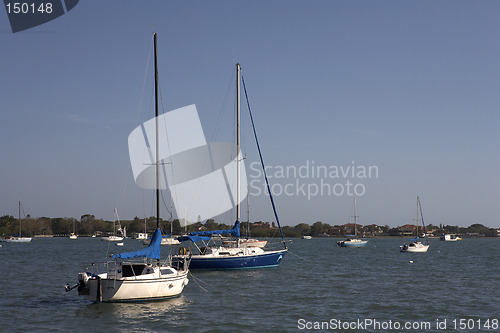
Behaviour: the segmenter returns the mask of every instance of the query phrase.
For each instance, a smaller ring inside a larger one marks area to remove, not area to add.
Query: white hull
[[[189,280],[187,278],[188,271],[177,271],[171,267],[167,266],[155,267],[145,265],[144,274],[122,277],[121,273],[115,273],[119,270],[110,270],[109,272],[90,277],[87,273],[80,273],[79,280],[80,285],[79,290],[80,294],[85,294],[89,300],[96,302],[107,302],[136,301],[160,299],[170,298],[179,296],[183,290],[184,286],[188,284]],[[160,271],[167,272],[161,275]]]
[[[400,246],[400,250],[401,252],[405,252],[418,253],[427,252],[430,245],[428,244],[423,244],[419,242],[415,242],[413,243],[407,244]]]
[[[174,238],[168,238],[162,238],[161,243],[161,245],[177,245],[181,243],[176,239]],[[149,245],[151,241],[151,239],[147,238],[149,239],[143,239],[142,242],[145,245]]]
[[[77,239],[78,237],[78,236],[72,233],[73,234],[70,234],[69,238],[72,239]]]
[[[430,245],[426,242],[428,244],[424,244],[419,241],[418,242],[418,237],[419,233],[418,233],[419,211],[419,207],[420,209],[420,213],[422,213],[422,209],[420,203],[419,196],[417,196],[417,215],[416,222],[417,220],[416,236],[417,236],[411,243],[402,245],[400,247],[400,251],[403,252],[420,253],[427,252]],[[424,232],[422,236],[423,237],[425,237],[425,226],[423,222],[423,214],[422,217],[422,223]]]
[[[445,234],[447,235],[442,235],[440,238],[440,240],[445,241],[455,242],[461,240],[461,238],[455,235]]]
[[[337,244],[338,246],[343,247],[362,247],[366,245],[368,241],[355,238],[354,239],[350,238],[352,239],[347,239],[343,241],[338,241]]]
[[[312,239],[312,236],[303,236],[302,239],[308,239],[308,240]]]
[[[114,236],[109,236],[107,237],[102,237],[101,239],[105,241],[123,241],[124,237]]]
[[[0,238],[0,241],[4,242],[21,243],[31,242],[32,238],[30,237],[17,237],[13,236],[13,237]]]
[[[267,241],[258,240],[254,239],[241,239],[238,241],[234,240],[230,240],[222,241],[222,244],[225,246],[250,247],[254,247],[263,248],[267,245]]]
[[[148,234],[146,233],[138,233],[133,237],[136,239],[142,240],[147,239],[148,239]]]

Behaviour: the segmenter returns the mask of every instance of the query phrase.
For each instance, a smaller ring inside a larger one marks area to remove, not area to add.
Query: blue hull
[[[217,257],[217,258],[206,256],[207,257],[194,255],[191,259],[189,269],[208,269],[223,270],[246,269],[264,268],[277,267],[280,263],[283,257],[287,253],[286,249],[281,251],[271,251],[271,253],[265,253],[256,255],[225,257]]]

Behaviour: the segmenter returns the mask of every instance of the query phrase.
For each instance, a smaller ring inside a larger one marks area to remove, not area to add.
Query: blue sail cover
[[[190,236],[200,236],[221,235],[231,235],[236,237],[240,237],[240,222],[237,220],[234,225],[232,229],[220,230],[208,231],[192,232],[191,231]]]
[[[210,237],[206,236],[191,236],[187,235],[189,236],[182,236],[177,238],[178,241],[181,242],[190,240],[191,241],[194,243],[195,242],[197,242],[201,240],[207,240],[207,241],[211,239]]]
[[[155,259],[160,259],[161,246],[161,242],[162,236],[160,229],[157,229],[153,235],[150,243],[148,247],[140,250],[118,254],[112,256],[113,259],[117,258],[126,259],[134,258],[139,257],[145,257]]]

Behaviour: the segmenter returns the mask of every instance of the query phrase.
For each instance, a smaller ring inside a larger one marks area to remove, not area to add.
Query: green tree
[[[301,223],[297,225],[296,224],[295,228],[294,228],[297,233],[303,236],[304,235],[310,235],[311,233],[311,227],[309,224],[303,223]]]

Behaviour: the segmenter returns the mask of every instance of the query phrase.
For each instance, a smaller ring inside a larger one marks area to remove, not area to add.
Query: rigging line
[[[136,121],[136,125],[137,123],[138,125],[139,121],[140,112],[142,108],[142,103],[144,98],[144,94],[146,82],[148,71],[148,69],[150,65],[150,61],[153,47],[154,37],[152,35],[151,39],[149,51],[146,64],[141,92],[139,102],[137,116]]]
[[[150,64],[151,55],[153,47],[153,35],[151,39],[148,55],[145,68],[142,86],[137,109],[135,124],[139,124],[139,120],[143,102],[144,98],[144,94],[146,82],[148,71]],[[118,197],[118,202],[116,206],[123,207],[123,204],[118,204],[124,202],[125,193],[128,185],[127,179],[129,178],[131,171],[131,165],[129,164],[125,172],[123,184],[122,188]]]
[[[23,204],[21,202],[21,209],[23,217],[26,221],[26,225],[28,229],[29,234],[31,234],[31,229],[30,229],[28,221],[26,219],[26,215],[25,213]],[[21,225],[21,221],[22,221],[20,218],[19,222]],[[22,234],[18,235],[21,236],[21,235]]]
[[[298,255],[291,251],[289,251],[287,252],[293,255],[302,260],[306,261],[308,260]]]
[[[179,208],[178,200],[175,189],[176,185],[175,178],[174,167],[171,157],[170,160],[170,165],[171,169],[173,186],[174,190],[170,190],[170,188],[167,183],[167,178],[165,174],[165,171],[163,172],[165,176],[165,184],[169,189],[171,199],[175,201],[175,206]],[[171,153],[172,150],[171,150],[169,137],[167,129],[166,119],[167,118],[163,117],[163,125],[165,129],[165,133],[167,141],[167,148],[168,152],[172,157]],[[165,110],[164,106],[163,95],[161,87],[160,88],[160,98],[163,114],[165,114]],[[171,212],[167,207],[167,211],[168,211],[170,215],[170,219],[174,218],[173,217],[173,208]],[[165,207],[166,205],[162,194],[162,199],[164,203]],[[158,80],[159,82],[161,80],[159,78]]]
[[[232,85],[234,74],[236,70],[236,69],[233,69],[231,76],[228,83],[225,96],[222,103],[216,123],[214,130],[211,137],[210,141],[214,141],[218,132],[220,128],[223,117],[224,111],[226,109],[225,104],[226,106],[228,98],[230,90],[234,86]]]
[[[169,221],[170,220],[172,220],[173,216],[172,212],[169,210],[164,198],[163,191],[160,192],[162,200],[162,201],[166,210],[170,215]]]
[[[200,288],[206,292],[208,292],[208,290],[203,287],[199,284],[197,280],[198,280],[206,284],[204,281],[194,276],[191,272],[192,271],[189,271],[189,275],[193,278],[193,282],[194,280],[195,282]]]
[[[288,253],[292,254],[293,255],[301,260],[307,261],[309,266],[310,265],[320,267],[324,267],[324,263],[321,263],[315,260],[312,260],[304,258],[294,253],[289,250]]]
[[[160,94],[160,99],[162,111],[162,114],[166,114],[164,104],[163,95],[160,82],[160,78],[158,78],[158,83]],[[170,143],[167,129],[166,120],[164,116],[163,118],[163,123],[167,140],[167,144],[169,155],[171,151],[170,147]],[[161,194],[162,201],[166,210],[170,215],[169,221],[170,220],[171,220],[173,216],[173,212],[167,207],[163,193],[163,191],[160,191],[160,196]],[[165,176],[165,185],[167,185],[166,178],[167,178],[165,174],[164,168],[161,169],[163,169],[163,173]],[[173,167],[172,163],[170,163],[172,170],[172,176],[173,174]],[[172,194],[170,191],[170,196],[172,196]]]
[[[283,232],[280,224],[279,219],[274,201],[271,191],[264,163],[260,147],[258,140],[256,131],[252,114],[247,93],[246,87],[243,76],[242,74],[242,80],[245,96],[252,126],[260,159],[268,191],[272,206],[274,213],[281,235],[284,247],[287,248],[284,238]]]

